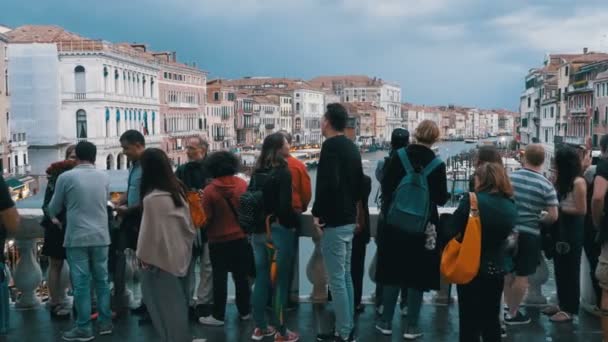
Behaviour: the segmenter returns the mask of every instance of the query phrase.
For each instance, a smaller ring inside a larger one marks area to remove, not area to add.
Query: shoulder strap
[[[478,206],[478,200],[475,192],[471,192],[469,193],[470,209],[470,213],[471,215],[476,214],[478,214],[479,211]]]
[[[411,163],[408,156],[405,148],[402,148],[397,151],[397,153],[402,164],[406,172],[406,173],[410,174],[415,172]]]
[[[425,176],[427,176],[434,171],[437,167],[443,163],[443,162],[440,158],[436,157],[422,170],[422,174]]]
[[[230,208],[235,217],[235,218],[238,223],[238,214],[236,210],[231,201],[227,198],[223,196],[221,196],[226,202]]]

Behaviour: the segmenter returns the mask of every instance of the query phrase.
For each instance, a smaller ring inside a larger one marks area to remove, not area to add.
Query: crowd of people
[[[127,311],[125,277],[126,249],[135,251],[141,279],[142,305],[133,311],[142,315],[142,323],[151,322],[161,342],[204,341],[193,337],[188,326],[191,319],[211,328],[225,325],[229,272],[233,276],[239,320],[243,322],[253,321],[252,340],[259,341],[270,338],[277,342],[296,342],[300,334],[289,329],[286,312],[293,306],[289,294],[295,268],[301,217],[311,203],[311,182],[305,166],[290,154],[291,135],[281,131],[266,137],[249,183],[239,177],[240,159],[230,151],[207,153],[208,145],[203,138],[190,138],[186,145],[189,161],[174,172],[166,154],[160,149],[146,148],[144,135],[134,130],[123,133],[119,141],[130,163],[127,191],[118,201],[109,202],[109,175],[95,168],[96,146],[86,140],[67,148],[65,160],[52,164],[47,171],[49,180],[43,205],[45,237],[43,254],[50,258],[49,278],[50,310],[53,317],[68,317],[72,311],[60,282],[65,259],[69,268],[75,326],[62,335],[65,341],[89,341],[95,338],[93,320],[100,335],[113,334],[113,322]],[[410,132],[401,128],[392,132],[390,154],[378,164],[375,176],[381,185],[380,212],[377,229],[376,301],[377,321],[375,327],[379,334],[390,335],[399,298],[401,311],[406,316],[403,337],[408,340],[419,339],[424,333],[419,324],[424,292],[439,289],[442,279],[442,253],[449,240],[463,241],[471,216],[480,217],[479,267],[472,280],[457,285],[461,341],[498,341],[508,333],[505,327],[530,323],[530,316],[521,310],[530,277],[537,271],[543,255],[554,262],[558,304],[541,310],[553,322],[571,322],[579,312],[581,255],[584,251],[594,272],[588,275],[593,283],[605,333],[608,337],[608,246],[604,215],[608,202],[608,135],[601,138],[602,157],[592,163],[590,150],[568,145],[557,149],[553,166],[556,175],[549,180],[542,173],[546,153],[540,144],[526,146],[522,168],[508,175],[496,148],[485,146],[479,149],[469,194],[463,197],[454,213],[439,215],[438,208],[449,200],[445,165],[431,149],[441,134],[435,122],[425,120],[417,127],[410,142]],[[368,203],[372,179],[364,174],[360,152],[345,134],[348,113],[340,104],[329,104],[322,121],[323,141],[312,208],[314,238],[320,241],[335,318],[335,329],[318,333],[317,341],[356,341],[355,316],[365,309],[361,303],[366,246],[371,237]],[[0,243],[18,227],[19,218],[4,181],[0,178]],[[200,207],[206,222],[197,226],[192,211]],[[5,278],[0,276],[0,300],[8,299]],[[9,328],[0,309],[0,334]]]

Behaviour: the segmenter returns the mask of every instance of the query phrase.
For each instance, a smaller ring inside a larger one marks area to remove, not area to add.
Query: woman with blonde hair
[[[427,172],[430,215],[425,234],[408,234],[399,228],[386,223],[378,233],[378,253],[376,277],[377,282],[383,286],[383,313],[375,328],[384,335],[392,335],[392,322],[400,288],[407,288],[407,300],[408,312],[406,328],[403,337],[412,340],[421,337],[423,333],[417,328],[424,290],[439,290],[440,280],[439,266],[440,254],[436,241],[437,233],[434,227],[438,226],[439,218],[437,206],[444,205],[448,199],[448,195],[445,163],[437,159],[431,148],[439,139],[440,132],[435,122],[425,119],[415,130],[415,143],[401,149],[392,155],[388,162],[382,185],[383,200],[382,209],[387,213],[391,205],[397,188],[407,173],[402,158],[407,158],[415,172]]]

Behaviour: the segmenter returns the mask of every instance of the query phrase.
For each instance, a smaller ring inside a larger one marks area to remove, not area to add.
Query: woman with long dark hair
[[[292,207],[292,198],[291,175],[287,167],[287,163],[283,156],[289,151],[289,145],[282,133],[275,133],[265,138],[250,185],[262,190],[264,201],[264,216],[269,218],[270,227],[257,226],[253,238],[256,272],[256,278],[253,297],[253,314],[256,326],[251,339],[259,341],[265,337],[275,335],[275,341],[288,342],[298,341],[299,335],[288,330],[284,320],[289,288],[290,268],[293,262],[295,238],[296,214]],[[273,319],[276,329],[268,324],[265,314],[265,309],[269,293],[268,288],[273,288]],[[276,275],[271,273],[271,263],[269,253],[276,261]]]
[[[142,292],[144,301],[156,331],[163,342],[192,342],[192,337],[189,332],[188,317],[188,283],[187,274],[190,262],[195,232],[185,194],[185,189],[173,173],[169,160],[164,151],[154,148],[145,150],[140,160],[142,169],[141,189],[143,213],[137,244],[136,255],[142,266]]]
[[[55,190],[55,185],[57,180],[61,174],[72,169],[76,166],[76,158],[75,149],[76,145],[71,145],[67,147],[64,160],[51,164],[46,171],[48,181],[43,203],[43,208],[44,217],[41,224],[44,229],[44,242],[42,250],[42,254],[49,258],[49,268],[48,272],[47,285],[49,292],[49,303],[51,316],[61,318],[67,318],[70,314],[70,309],[66,304],[66,289],[61,287],[61,275],[66,257],[66,252],[63,246],[66,223],[66,213],[65,211],[55,218],[48,215],[48,205],[52,198]]]
[[[542,311],[545,315],[550,315],[551,322],[570,322],[579,311],[580,283],[580,266],[584,236],[584,227],[587,208],[587,186],[583,176],[582,162],[578,152],[574,148],[566,146],[557,150],[555,157],[555,166],[557,173],[555,181],[555,186],[560,203],[559,218],[557,222],[551,229],[552,243],[551,250],[553,254],[558,301],[558,306],[551,306]]]

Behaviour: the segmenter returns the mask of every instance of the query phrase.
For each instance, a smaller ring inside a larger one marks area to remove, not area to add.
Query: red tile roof
[[[58,26],[50,25],[26,25],[14,29],[6,33],[12,43],[55,43],[61,41],[74,41],[91,40],[76,34],[68,31]]]
[[[344,75],[340,76],[322,76],[314,78],[308,81],[310,84],[316,87],[324,89],[333,89],[336,87],[350,87],[354,86],[358,87],[367,86],[381,86],[386,83],[382,79],[374,77],[370,78],[369,76],[361,75]]]

